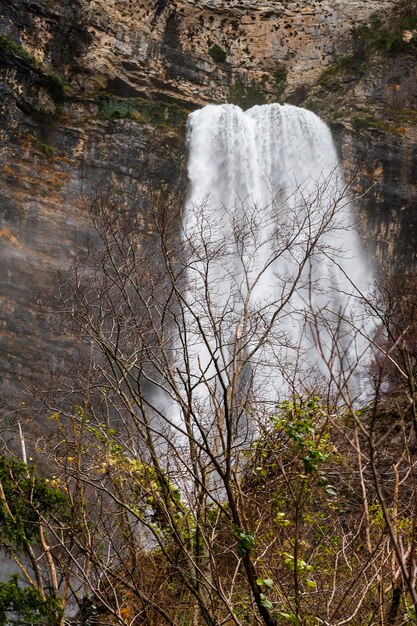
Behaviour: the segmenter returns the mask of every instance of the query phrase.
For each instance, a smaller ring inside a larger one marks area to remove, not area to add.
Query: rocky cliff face
[[[153,189],[185,187],[184,124],[188,110],[209,102],[234,102],[243,106],[270,101],[288,101],[309,107],[324,116],[334,127],[348,174],[355,174],[354,189],[360,195],[367,187],[371,190],[358,203],[358,221],[369,249],[398,268],[415,268],[417,139],[416,132],[416,13],[413,1],[385,0],[299,0],[11,0],[2,3],[0,21],[1,119],[0,254],[0,372],[3,390],[15,393],[17,377],[52,369],[69,347],[62,329],[50,329],[38,305],[57,283],[57,271],[68,266],[76,248],[86,242],[91,229],[86,210],[92,197],[110,185],[118,197],[120,210],[129,212],[140,234],[149,232],[148,215]]]

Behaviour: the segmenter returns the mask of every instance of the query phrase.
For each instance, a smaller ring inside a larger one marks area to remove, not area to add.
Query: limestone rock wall
[[[258,1],[150,0],[90,0],[82,4],[81,14],[86,21],[92,42],[82,61],[84,67],[89,69],[97,80],[110,78],[111,87],[120,89],[123,95],[155,94],[193,103],[227,100],[230,85],[241,78],[248,82],[261,83],[270,99],[274,99],[274,72],[284,62],[288,73],[288,84],[293,87],[313,82],[336,56],[345,54],[350,49],[352,29],[368,19],[375,12],[389,12],[396,4],[395,0],[358,0],[348,3],[344,0],[275,1],[271,0]],[[225,63],[214,63],[208,52],[213,44],[220,45],[226,54]]]

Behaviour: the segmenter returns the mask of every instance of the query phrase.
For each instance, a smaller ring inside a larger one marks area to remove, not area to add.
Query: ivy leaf
[[[243,557],[251,551],[256,544],[255,539],[250,531],[243,531],[239,529],[235,529],[234,533],[238,540],[238,551],[240,556]]]

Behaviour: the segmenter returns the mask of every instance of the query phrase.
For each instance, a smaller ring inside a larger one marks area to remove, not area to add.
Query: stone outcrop
[[[314,82],[328,65],[350,48],[352,29],[376,11],[390,11],[396,2],[392,0],[346,2],[342,0],[326,2],[320,0],[300,1],[249,1],[153,0],[119,0],[111,3],[106,0],[91,0],[83,13],[92,41],[82,60],[83,67],[91,72],[92,79],[107,82],[107,88],[124,96],[153,95],[193,104],[228,100],[230,86],[240,80],[259,88],[271,99],[275,98],[274,74],[285,63],[289,86],[294,87]],[[224,63],[214,63],[210,55],[210,48],[215,44],[224,49],[226,55]]]
[[[10,0],[1,6],[0,29],[1,184],[0,189],[0,372],[2,388],[14,395],[19,377],[44,372],[60,363],[71,346],[62,328],[51,328],[39,305],[57,285],[57,271],[68,266],[76,250],[89,238],[88,204],[97,192],[110,185],[118,196],[120,209],[129,212],[139,233],[149,232],[147,213],[154,188],[185,188],[184,122],[188,111],[205,103],[231,101],[245,106],[279,100],[307,106],[323,115],[335,129],[347,173],[357,173],[353,185],[359,196],[367,188],[371,189],[358,203],[358,222],[369,249],[400,268],[415,268],[417,150],[416,145],[416,46],[412,3],[396,0],[80,0]],[[370,17],[376,13],[387,18],[387,27]]]

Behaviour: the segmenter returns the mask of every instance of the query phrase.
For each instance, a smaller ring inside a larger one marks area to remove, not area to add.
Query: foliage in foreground
[[[23,625],[29,623],[34,626],[37,624],[44,626],[55,626],[61,623],[61,608],[58,600],[44,595],[38,587],[20,586],[18,576],[14,575],[6,582],[0,582],[0,625],[5,626],[8,624]]]
[[[58,527],[69,521],[68,497],[67,493],[39,475],[34,468],[10,456],[0,455],[0,545],[3,552],[8,558],[12,558],[21,571],[24,580],[13,574],[9,580],[0,583],[0,624],[40,624],[50,626],[58,626],[62,623],[63,604],[60,596],[57,570],[58,565],[46,540],[46,530],[53,527],[55,518],[59,518]]]
[[[82,580],[89,594],[79,601],[79,620],[84,610],[85,624],[89,623],[86,601],[115,624],[215,624],[252,624],[256,611],[243,562],[250,557],[256,576],[260,602],[277,625],[362,624],[414,624],[412,602],[394,553],[397,541],[409,566],[413,563],[415,494],[408,477],[415,466],[406,453],[412,428],[407,416],[397,416],[389,456],[382,448],[371,462],[366,434],[373,425],[369,410],[359,416],[362,432],[347,413],[331,413],[320,399],[284,401],[266,423],[251,445],[240,450],[236,461],[240,465],[227,487],[236,494],[236,500],[217,487],[218,477],[206,475],[206,492],[196,493],[196,485],[181,478],[179,460],[172,457],[169,469],[162,469],[162,453],[152,459],[146,453],[133,456],[116,431],[94,421],[93,415],[80,407],[74,413],[53,415],[65,444],[61,449],[59,487],[44,490],[43,513],[72,494],[73,507],[79,512],[72,520],[61,517],[62,543],[79,554],[78,567],[70,567],[73,576]],[[46,596],[36,585],[23,589],[14,578],[0,587],[1,610],[12,609],[36,623],[60,624],[59,599]],[[17,469],[15,490],[8,481],[5,492],[16,513],[26,522],[16,536],[20,546],[38,536],[42,518],[36,516],[43,496],[35,488],[36,498],[27,501],[25,465],[11,462]],[[372,472],[384,475],[384,494],[378,494]],[[388,436],[391,426],[378,426],[378,438]],[[58,570],[62,565],[58,549],[51,553]],[[236,525],[231,507],[238,506],[241,523]],[[392,535],[387,525],[386,514],[394,526]],[[56,524],[48,531],[57,539]],[[346,444],[355,440],[356,449]]]

